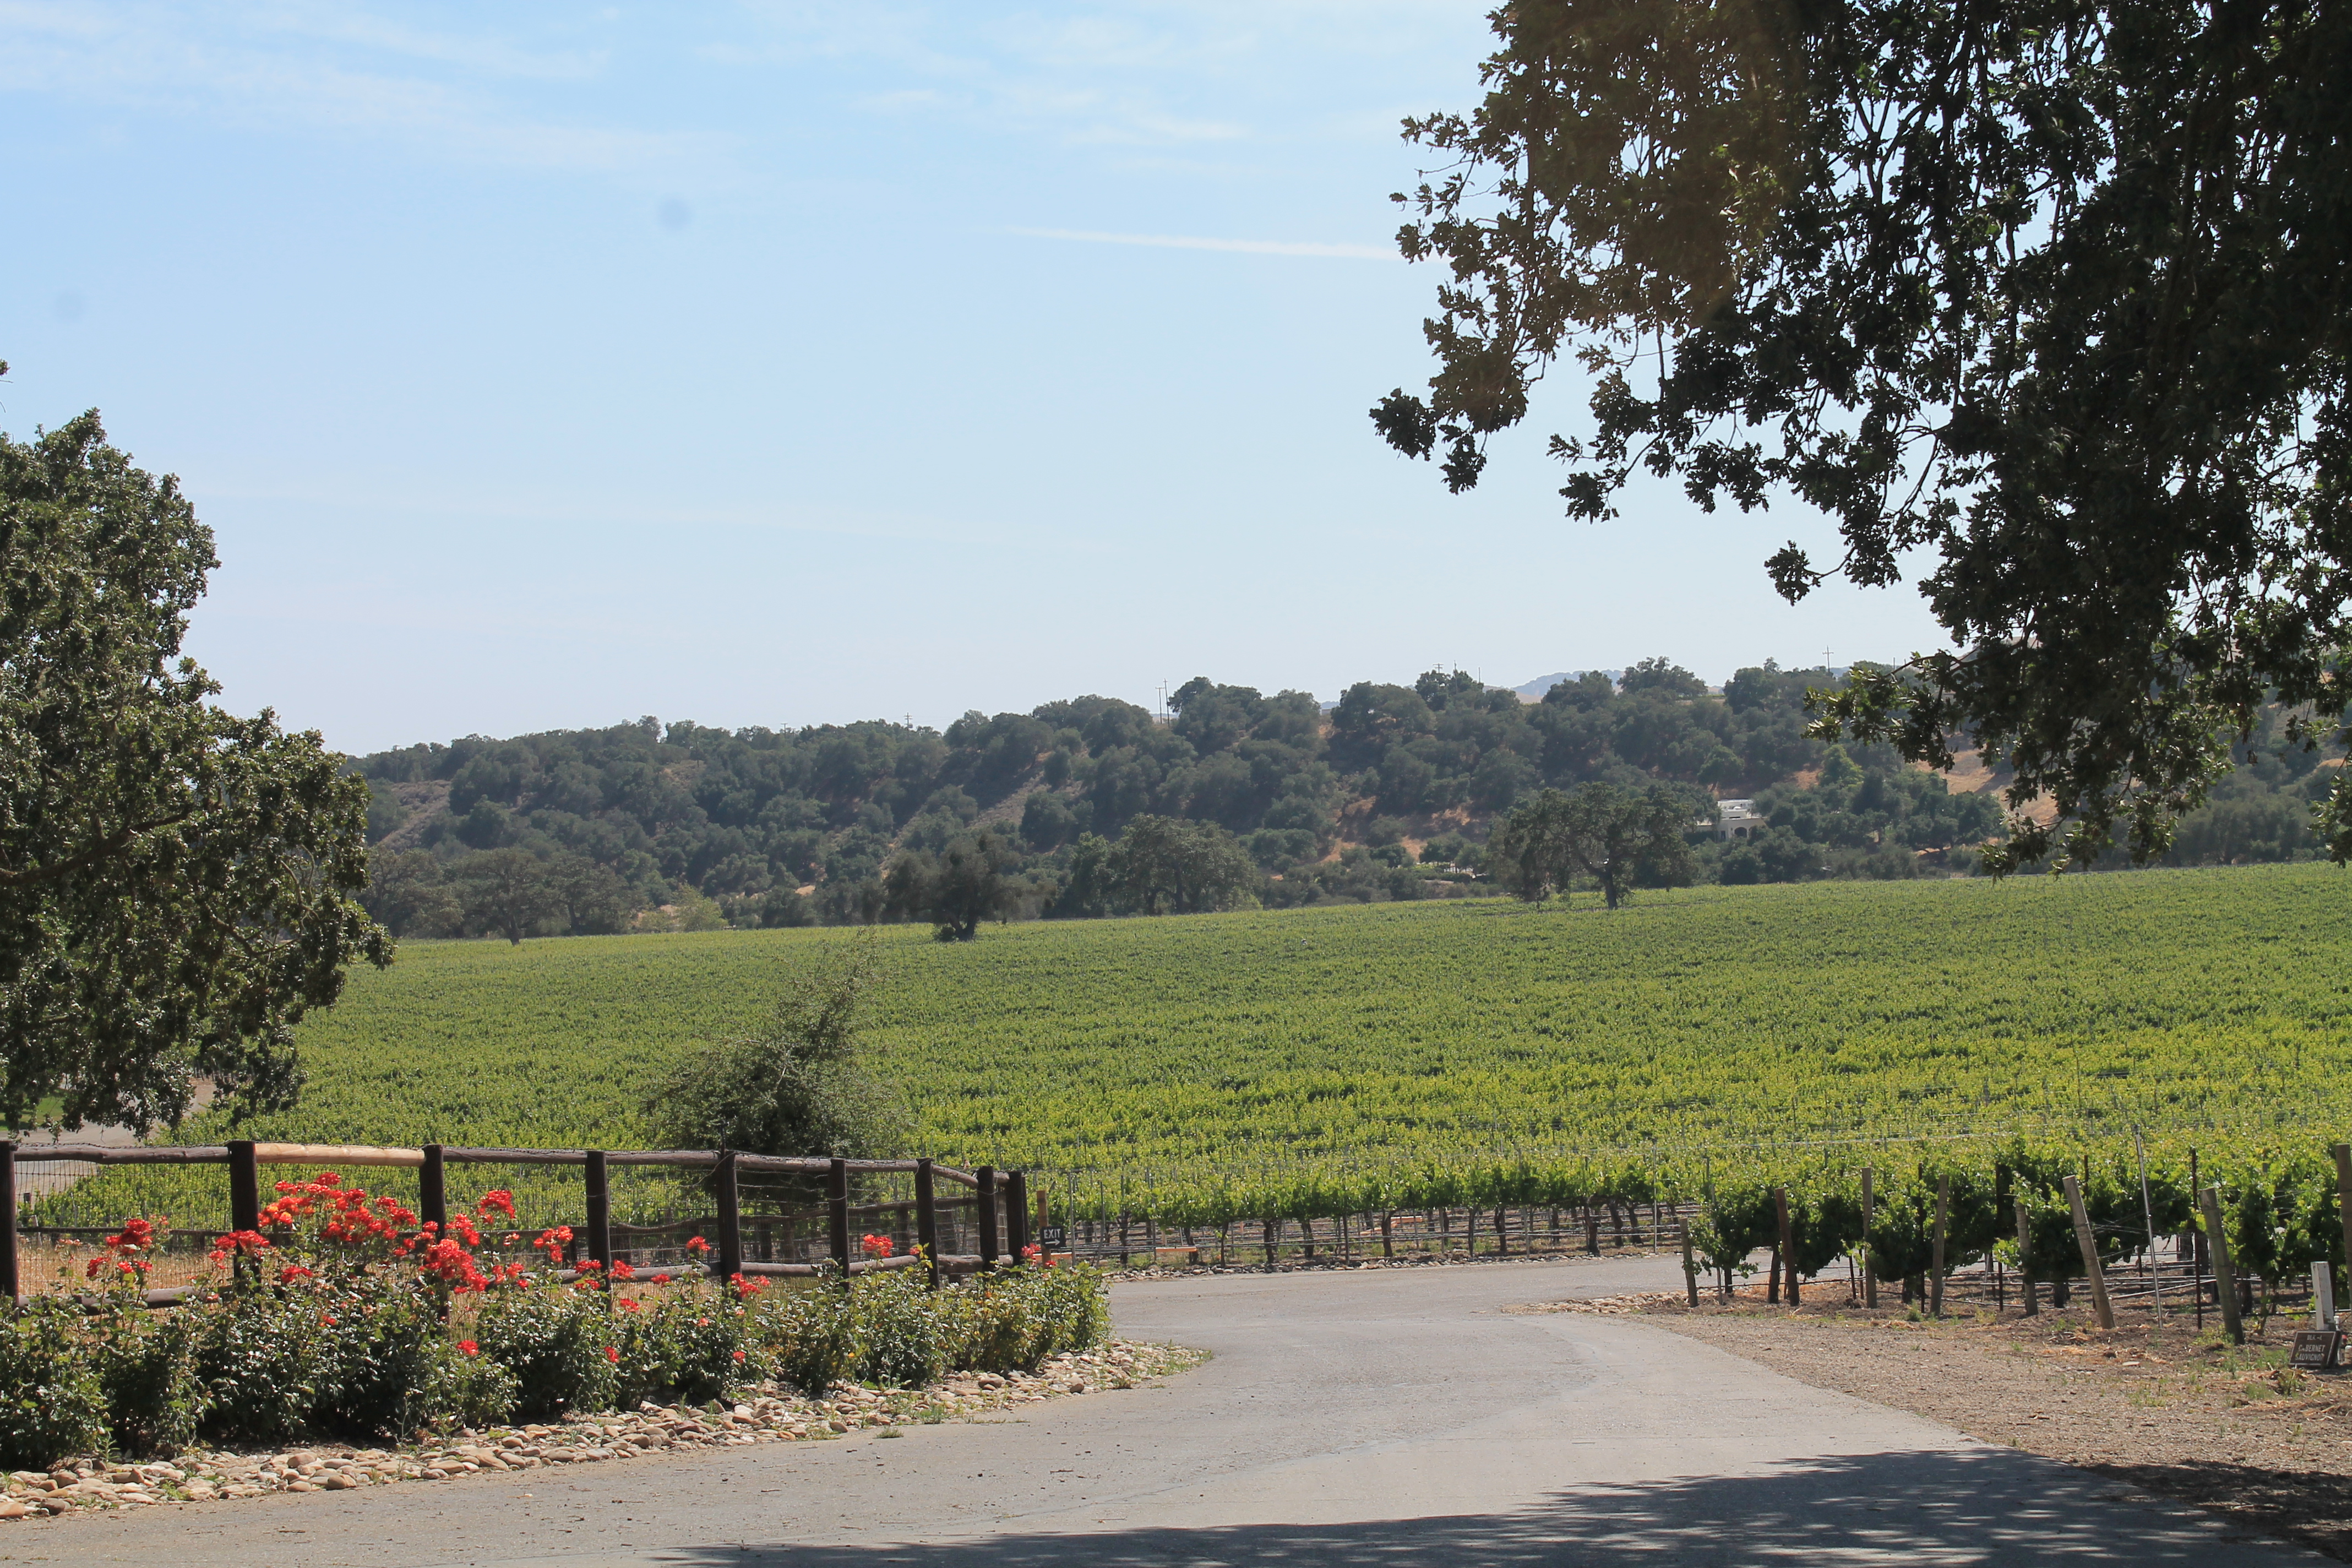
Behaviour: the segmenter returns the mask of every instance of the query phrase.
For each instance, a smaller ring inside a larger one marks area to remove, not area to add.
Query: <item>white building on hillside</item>
[[[1719,801],[1716,827],[1719,837],[1724,839],[1745,838],[1761,830],[1768,823],[1755,809],[1755,803],[1751,798]]]

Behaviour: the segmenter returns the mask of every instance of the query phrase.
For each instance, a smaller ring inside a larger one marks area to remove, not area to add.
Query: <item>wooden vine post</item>
[[[918,1244],[926,1259],[927,1289],[938,1289],[941,1277],[939,1257],[939,1231],[933,1160],[929,1157],[918,1158],[913,1182]]]
[[[2132,1130],[2143,1205],[2143,1214],[2146,1240],[2143,1273],[2149,1284],[2154,1310],[2160,1320],[2163,1310],[2160,1275],[2158,1269],[2152,1198],[2147,1171],[2144,1141],[2138,1128]]]
[[[1698,1291],[1693,1239],[1688,1218],[1685,1215],[1680,1222],[1682,1264],[1685,1283],[1686,1304],[1695,1309],[1698,1304]]]
[[[1949,1173],[1940,1173],[1937,1180],[1937,1203],[1931,1246],[1931,1271],[1928,1309],[1930,1317],[1941,1317],[1946,1269],[1947,1240],[1949,1204]]]
[[[2234,1270],[2230,1254],[2220,1203],[2219,1186],[2202,1189],[2199,1197],[2217,1289],[2217,1297],[2226,1334],[2233,1342],[2243,1343],[2244,1336],[2239,1306]]]
[[[1785,1297],[1787,1303],[1792,1307],[1799,1304],[1800,1299],[1797,1268],[1793,1251],[1791,1222],[1786,1190],[1783,1186],[1774,1188],[1779,1238],[1776,1261],[1779,1272],[1786,1285]]]
[[[2021,1195],[2015,1200],[2015,1214],[2018,1241],[2020,1286],[2023,1315],[2037,1315],[2038,1306],[2032,1265],[2031,1232],[2029,1212],[2025,1199]]]
[[[2203,1279],[2207,1250],[2202,1226],[2196,1230],[2191,1245],[2192,1300],[2195,1326],[2201,1333],[2203,1311]],[[2199,1152],[2193,1145],[2189,1152],[2190,1185],[2193,1195],[2203,1191],[2199,1172]]]
[[[1862,1272],[1863,1303],[1867,1310],[1877,1307],[1877,1285],[1870,1237],[1874,1220],[1874,1170],[1865,1166],[1861,1173],[1863,1221]]]
[[[2346,1271],[2340,1294],[2343,1299],[2352,1301],[2352,1145],[2338,1143],[2333,1146],[2332,1152],[2336,1171],[2339,1211],[2345,1249],[2344,1254]]]
[[[2063,1178],[2063,1190],[2068,1200],[2076,1237],[2092,1292],[2095,1310],[2101,1329],[2113,1330],[2115,1320],[2099,1260],[2095,1240],[2077,1178],[2070,1173]]]

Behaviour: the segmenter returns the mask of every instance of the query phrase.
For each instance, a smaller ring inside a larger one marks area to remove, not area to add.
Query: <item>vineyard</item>
[[[1994,1181],[2043,1192],[2063,1170],[2084,1176],[2104,1227],[2185,1225],[2188,1163],[2248,1190],[2324,1240],[2326,1146],[2352,1123],[2352,933],[2342,872],[2317,866],[2084,877],[1699,889],[1646,894],[1622,912],[1476,900],[990,928],[975,944],[939,944],[908,929],[877,932],[888,978],[876,1021],[883,1069],[909,1099],[921,1144],[950,1159],[1030,1169],[1066,1217],[1150,1214],[1179,1226],[1447,1205],[1556,1204],[1717,1195],[1725,1218],[1769,1183],[1792,1186],[1808,1213],[1836,1209],[1866,1163],[1895,1210],[1945,1171],[1991,1216]],[[348,1000],[304,1031],[311,1084],[299,1110],[245,1129],[247,1137],[325,1142],[634,1147],[645,1142],[639,1088],[674,1050],[752,1024],[789,966],[852,932],[798,931],[407,945],[390,973],[356,975]],[[114,1211],[168,1201],[168,1189],[131,1192],[111,1173],[71,1195]],[[2132,1131],[2144,1131],[2153,1197],[2141,1204]],[[200,1121],[182,1136],[215,1142],[223,1128]]]

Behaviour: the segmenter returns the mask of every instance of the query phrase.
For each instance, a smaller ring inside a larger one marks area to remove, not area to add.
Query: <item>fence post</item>
[[[1949,1173],[1938,1175],[1935,1222],[1932,1235],[1931,1263],[1932,1273],[1929,1287],[1929,1316],[1941,1317],[1944,1288],[1949,1199]]]
[[[977,1167],[979,1241],[981,1266],[983,1270],[992,1268],[998,1261],[1000,1249],[999,1217],[997,1210],[997,1173],[993,1166]]]
[[[1874,1170],[1865,1166],[1862,1173],[1863,1236],[1862,1257],[1863,1294],[1864,1309],[1875,1309],[1877,1302],[1877,1291],[1873,1253],[1870,1243],[1870,1233],[1874,1221]]]
[[[937,1289],[940,1280],[940,1268],[939,1260],[939,1233],[932,1158],[918,1158],[914,1182],[918,1244],[925,1254],[929,1289]]]
[[[831,1160],[827,1175],[827,1199],[830,1248],[833,1258],[845,1279],[848,1275],[853,1254],[848,1213],[848,1175],[846,1159],[837,1157]]]
[[[2102,1329],[2114,1329],[2115,1321],[2097,1253],[2095,1241],[2077,1178],[2070,1174],[2063,1178],[2063,1186],[2069,1202],[2073,1220],[2087,1278],[2092,1289],[2095,1310]]]
[[[257,1231],[260,1206],[258,1172],[254,1141],[228,1141],[231,1215],[232,1231]],[[234,1263],[236,1278],[243,1279],[254,1273],[258,1266],[247,1252],[240,1247]]]
[[[423,1146],[424,1163],[420,1169],[420,1219],[434,1227],[436,1236],[446,1231],[447,1221],[444,1145],[434,1143]]]
[[[723,1279],[741,1273],[743,1259],[736,1151],[722,1148],[719,1152],[715,1184],[719,1237],[713,1265],[715,1275]],[[609,1248],[609,1229],[602,1239]]]
[[[14,1141],[0,1141],[0,1216],[5,1216],[5,1233],[0,1239],[0,1294],[13,1311],[21,1295],[17,1228],[19,1215],[16,1162],[17,1146]]]
[[[2225,1331],[2233,1342],[2242,1343],[2244,1336],[2236,1287],[2236,1277],[2230,1254],[2218,1197],[2219,1187],[2208,1187],[2200,1193],[2200,1210],[2204,1220],[2210,1255],[2217,1285],[2217,1296]]]
[[[2032,1265],[2030,1219],[2025,1199],[2020,1195],[2015,1204],[2020,1266],[2020,1282],[2023,1315],[2037,1315],[2038,1306]]]
[[[613,1262],[607,1158],[604,1151],[587,1151],[585,1167],[585,1189],[587,1243],[590,1255],[608,1274]],[[722,1154],[727,1193],[722,1199],[722,1226],[727,1223],[725,1215],[734,1195],[732,1154]],[[740,1271],[740,1223],[736,1269],[729,1272]]]
[[[1015,1170],[1006,1173],[1005,1215],[1007,1231],[1007,1249],[1011,1257],[1017,1261],[1024,1260],[1029,1242],[1026,1178],[1025,1172]]]

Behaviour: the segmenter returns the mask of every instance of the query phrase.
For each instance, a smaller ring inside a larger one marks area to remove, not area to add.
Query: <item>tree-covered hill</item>
[[[1827,671],[1746,668],[1715,693],[1687,671],[1654,658],[1612,679],[1597,672],[1555,685],[1536,703],[1456,672],[1431,671],[1410,687],[1359,682],[1327,711],[1312,695],[1192,680],[1172,696],[1165,722],[1135,703],[1092,695],[1048,703],[1027,714],[970,712],[944,731],[887,722],[731,731],[649,719],[604,729],[415,745],[354,761],[373,785],[372,908],[403,935],[590,933],[646,926],[784,925],[929,917],[940,885],[982,886],[978,913],[1065,916],[1151,909],[1444,897],[1471,889],[1492,820],[1533,790],[1600,782],[1674,787],[1689,800],[1699,878],[1731,882],[1906,877],[1966,868],[1967,848],[2000,832],[1997,777],[1928,774],[1880,748],[1828,746],[1805,737],[1805,690],[1827,684]],[[2307,808],[2326,763],[2296,753],[2241,773],[2226,798],[2188,824],[2179,855],[2195,861],[2294,858],[2313,852]],[[1728,797],[1754,798],[1769,826],[1728,846],[1696,826]]]

